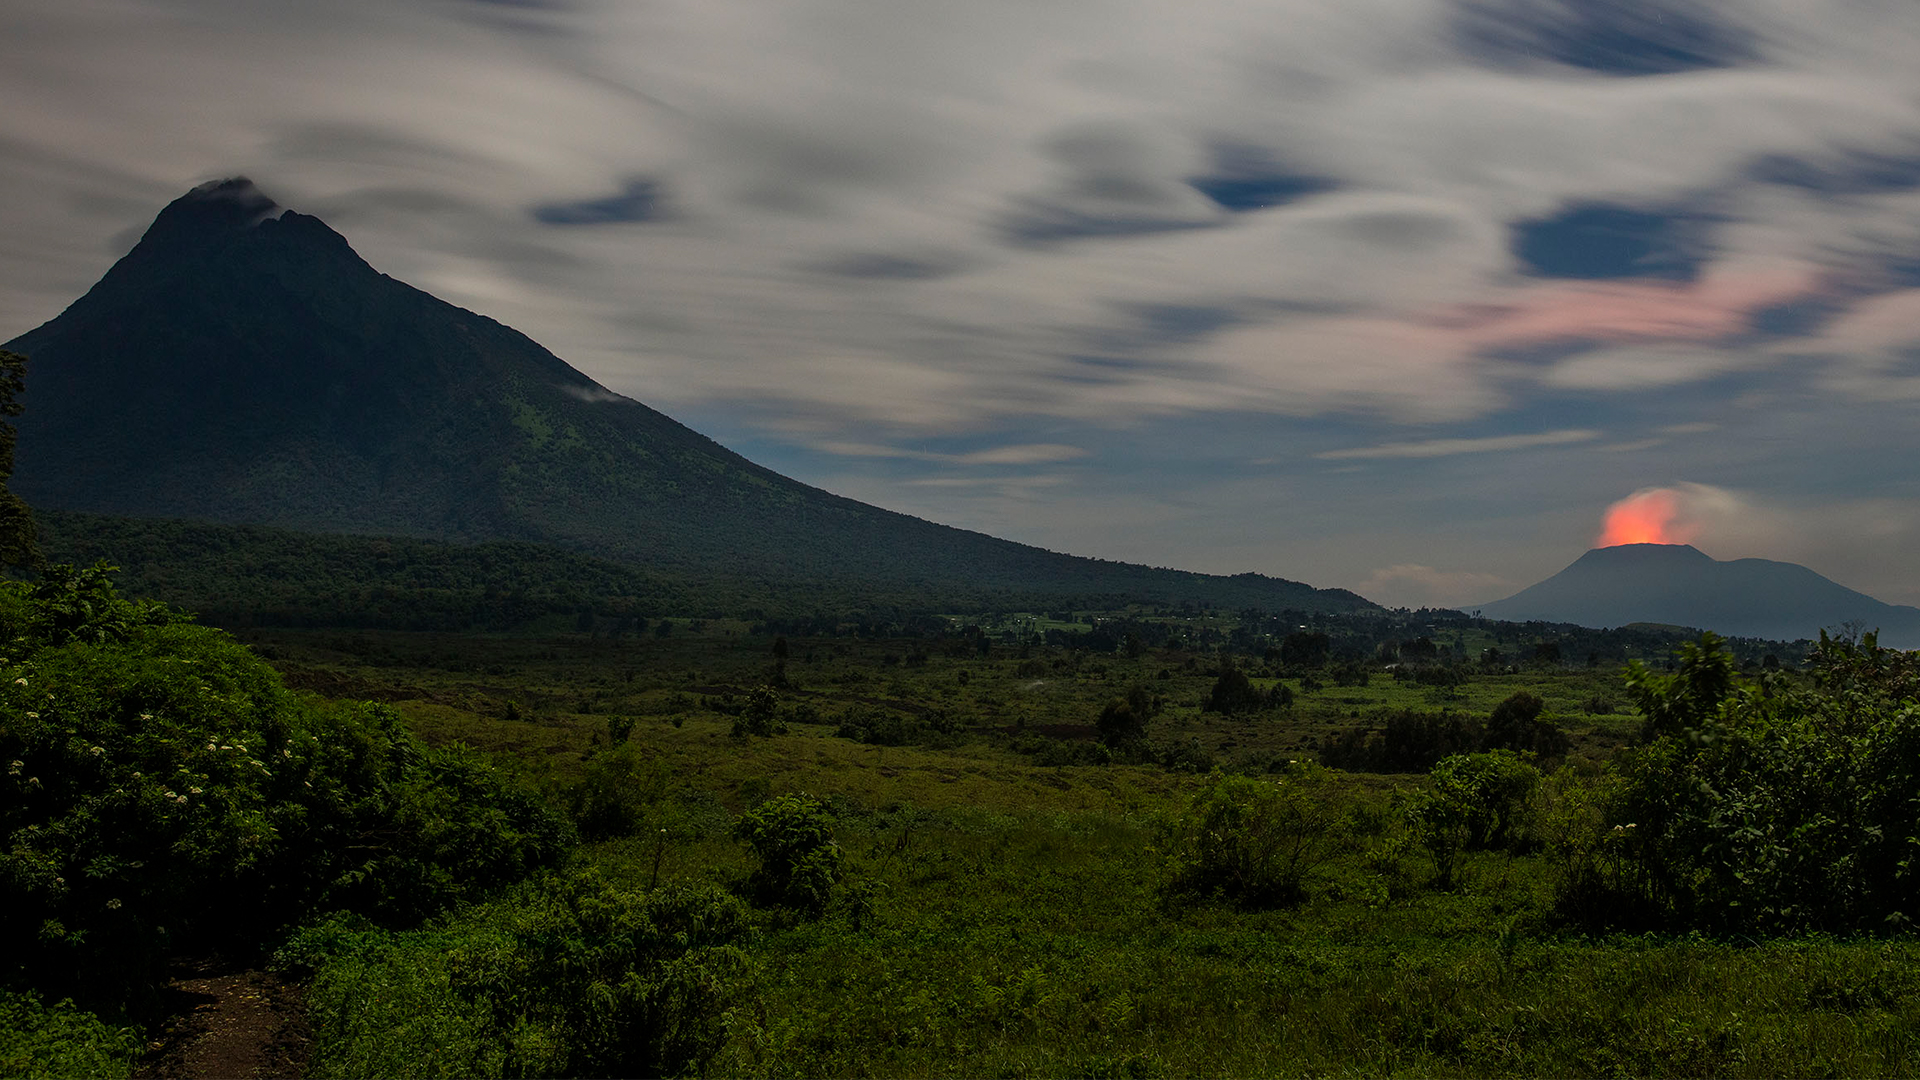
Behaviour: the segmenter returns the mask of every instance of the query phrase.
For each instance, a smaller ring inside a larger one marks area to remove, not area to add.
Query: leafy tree
[[[1266,696],[1252,685],[1247,675],[1235,665],[1230,655],[1222,655],[1219,675],[1202,705],[1203,712],[1217,712],[1230,715],[1236,712],[1256,711],[1266,704]]]
[[[752,736],[768,737],[785,731],[785,725],[779,722],[778,715],[779,695],[772,686],[761,685],[749,693],[748,698],[733,726],[732,735],[737,738]]]
[[[1708,634],[1683,652],[1681,667],[1669,677],[1635,670],[1628,677],[1647,720],[1650,741],[1623,753],[1610,768],[1591,827],[1562,841],[1561,910],[1591,923],[1752,933],[1902,931],[1920,911],[1920,859],[1915,859],[1915,807],[1920,807],[1920,710],[1913,705],[1920,682],[1920,654],[1881,649],[1871,634],[1857,642],[1823,636],[1810,661],[1814,686],[1797,688],[1768,675],[1751,685],[1738,680],[1722,643]]]
[[[1103,709],[1096,722],[1096,729],[1102,742],[1111,747],[1135,744],[1144,737],[1149,721],[1158,711],[1158,704],[1145,686],[1135,686],[1130,688],[1125,696],[1112,698]]]
[[[1488,723],[1482,745],[1485,750],[1501,749],[1532,753],[1542,760],[1563,758],[1571,747],[1570,739],[1558,726],[1540,718],[1546,703],[1538,696],[1526,691],[1518,691],[1495,706]]]
[[[1331,643],[1328,635],[1322,632],[1297,631],[1289,634],[1283,639],[1279,648],[1281,662],[1293,667],[1314,668],[1323,665],[1330,655]]]
[[[1419,663],[1429,663],[1438,659],[1439,651],[1438,646],[1428,637],[1423,636],[1400,643],[1398,653],[1403,660]]]

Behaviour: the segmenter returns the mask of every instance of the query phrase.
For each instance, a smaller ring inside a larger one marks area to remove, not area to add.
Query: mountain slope
[[[640,403],[611,393],[518,332],[380,274],[317,218],[280,209],[244,179],[200,186],[162,211],[138,245],[64,314],[4,346],[31,357],[14,488],[34,505],[110,514],[259,524],[310,531],[396,534],[457,541],[515,540],[551,543],[640,567],[924,594],[929,603],[983,589],[1317,610],[1371,609],[1355,594],[1254,575],[1222,578],[1072,557],[935,524],[832,495],[760,467]]]
[[[1854,621],[1881,632],[1882,645],[1920,648],[1920,608],[1890,605],[1842,586],[1799,564],[1760,559],[1716,560],[1689,545],[1629,544],[1591,550],[1559,573],[1512,596],[1478,608],[1484,617],[1514,621],[1556,621],[1603,628],[1638,622],[1661,623],[1709,629],[1726,635],[1795,640]]]

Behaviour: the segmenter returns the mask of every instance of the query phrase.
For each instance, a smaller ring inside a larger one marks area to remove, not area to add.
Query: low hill
[[[759,466],[639,402],[608,391],[520,333],[376,272],[319,219],[280,208],[246,180],[205,184],[164,209],[136,247],[58,318],[4,345],[31,358],[13,487],[35,507],[457,542],[531,541],[658,573],[758,581],[765,591],[824,588],[865,603],[912,595],[928,607],[954,607],[984,592],[1312,611],[1372,610],[1359,595],[1254,574],[1220,577],[1068,556],[883,510],[813,488]]]
[[[1591,550],[1559,573],[1510,597],[1478,607],[1484,617],[1512,621],[1555,621],[1601,628],[1650,623],[1708,629],[1724,635],[1787,640],[1805,639],[1852,624],[1880,632],[1882,645],[1920,648],[1920,608],[1890,605],[1831,581],[1803,565],[1762,559],[1716,560],[1690,545],[1627,544]]]

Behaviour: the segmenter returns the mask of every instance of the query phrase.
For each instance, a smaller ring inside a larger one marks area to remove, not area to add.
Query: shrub
[[[1168,770],[1201,774],[1210,773],[1216,765],[1214,754],[1200,743],[1196,737],[1183,743],[1171,743],[1160,747],[1157,757],[1161,765]]]
[[[571,840],[565,821],[505,781],[471,751],[419,747],[390,708],[375,705],[323,704],[291,695],[273,670],[221,631],[185,624],[151,606],[119,599],[99,572],[49,573],[37,586],[0,583],[0,623],[13,632],[0,685],[0,936],[11,943],[6,973],[34,987],[110,1010],[149,1003],[166,957],[178,949],[245,949],[317,908],[352,907],[403,926],[559,858]]]
[[[19,1078],[112,1077],[129,1075],[144,1045],[137,1028],[112,1026],[64,1001],[45,1006],[36,995],[0,990],[0,1075]]]
[[[856,706],[843,713],[836,731],[837,736],[873,745],[890,746],[911,745],[930,741],[934,733],[927,724],[916,718],[873,706]]]
[[[1431,772],[1429,787],[1414,798],[1408,812],[1416,837],[1434,859],[1436,884],[1445,889],[1453,885],[1460,855],[1465,851],[1495,848],[1521,849],[1534,842],[1529,827],[1530,799],[1541,775],[1528,761],[1506,749],[1487,753],[1451,756],[1436,763]]]
[[[750,986],[751,966],[739,947],[748,930],[741,902],[718,890],[675,888],[641,892],[614,886],[587,872],[528,884],[497,901],[480,905],[436,929],[395,934],[322,925],[297,937],[283,953],[297,952],[319,967],[308,998],[316,1034],[312,1076],[427,1075],[458,1076],[675,1076],[700,1071],[723,1044],[726,1016]]]
[[[1236,712],[1257,711],[1267,705],[1266,695],[1252,685],[1247,675],[1234,664],[1231,656],[1223,655],[1218,676],[1201,706],[1203,712],[1217,712],[1230,715]]]
[[[564,789],[561,795],[581,836],[592,841],[632,835],[638,832],[648,815],[666,795],[667,779],[659,762],[644,757],[630,745],[622,744],[611,751],[596,755],[584,763],[582,778]]]
[[[1115,761],[1117,752],[1123,759],[1139,748],[1137,744],[1125,744],[1112,750],[1105,744],[1093,741],[1051,738],[1044,736],[1031,736],[1017,739],[1010,745],[1012,750],[1029,755],[1037,766],[1053,768],[1073,766],[1101,766]]]
[[[1322,788],[1323,774],[1313,765],[1297,763],[1278,781],[1235,775],[1224,775],[1198,796],[1176,829],[1171,891],[1215,897],[1253,908],[1292,905],[1305,899],[1310,877],[1329,857],[1338,814]]]
[[[745,814],[735,823],[734,836],[746,842],[760,859],[760,865],[746,881],[748,892],[758,903],[784,907],[815,915],[826,908],[840,873],[841,852],[832,839],[833,814],[823,802],[807,794],[790,794],[770,798]]]

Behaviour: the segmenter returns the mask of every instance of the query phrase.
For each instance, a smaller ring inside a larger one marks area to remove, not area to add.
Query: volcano
[[[376,272],[321,220],[280,207],[245,178],[206,183],[164,208],[135,247],[66,312],[3,346],[30,358],[12,489],[36,507],[144,518],[166,518],[459,542],[529,541],[693,579],[757,580],[766,592],[817,584],[848,603],[910,598],[941,611],[999,600],[1024,604],[1047,598],[1331,611],[1378,610],[1358,595],[1255,574],[1213,576],[1068,556],[903,515],[824,492],[760,466],[639,402],[609,391],[519,332]]]
[[[1639,543],[1595,548],[1558,573],[1510,597],[1478,607],[1484,617],[1503,620],[1562,622],[1593,627],[1615,627],[1637,622],[1668,624],[1714,631],[1723,635],[1788,640],[1816,637],[1821,628],[1832,631],[1849,624],[1880,631],[1880,644],[1905,648],[1920,647],[1920,608],[1891,605],[1835,583],[1803,565],[1762,559],[1716,560],[1688,544]]]

